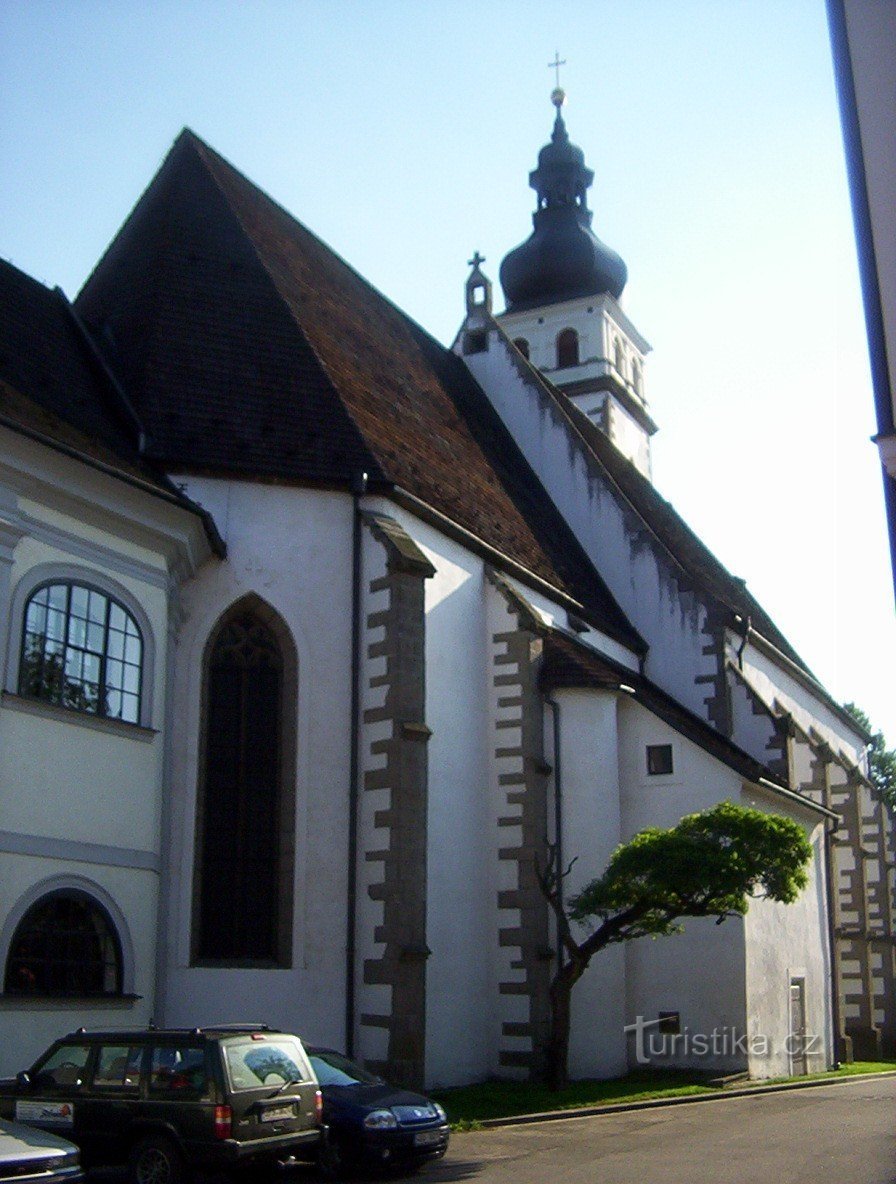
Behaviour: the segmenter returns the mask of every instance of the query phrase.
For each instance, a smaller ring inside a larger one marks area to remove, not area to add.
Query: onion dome
[[[594,172],[586,167],[582,149],[571,143],[561,113],[566,94],[559,88],[550,96],[557,112],[550,143],[540,150],[537,169],[530,173],[529,184],[537,193],[538,207],[533,216],[534,230],[530,238],[507,255],[500,266],[500,280],[509,312],[580,297],[610,293],[616,298],[620,296],[627,280],[627,269],[621,257],[599,240],[591,229],[592,213],[588,208],[586,192],[593,182]]]

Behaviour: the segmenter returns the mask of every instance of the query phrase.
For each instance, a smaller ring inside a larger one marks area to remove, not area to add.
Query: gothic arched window
[[[8,994],[62,997],[117,995],[122,994],[122,962],[120,945],[113,923],[104,909],[88,893],[65,889],[47,894],[33,904],[18,924],[10,944],[4,979],[4,992]]]
[[[197,825],[197,851],[194,956],[200,962],[289,964],[294,830],[294,733],[295,664],[291,640],[274,612],[261,603],[243,602],[225,616],[212,636],[206,655],[203,733]]]
[[[527,339],[521,337],[514,339],[514,345],[527,360],[530,356],[530,347]]]
[[[579,361],[579,338],[577,333],[574,329],[566,328],[557,336],[557,368],[562,369],[577,365]]]
[[[143,639],[134,617],[121,604],[96,588],[70,581],[47,583],[36,589],[26,604],[19,678],[19,693],[65,707],[132,723],[140,722]]]
[[[620,376],[624,376],[624,353],[622,344],[619,338],[617,337],[614,344],[614,359],[615,367]]]

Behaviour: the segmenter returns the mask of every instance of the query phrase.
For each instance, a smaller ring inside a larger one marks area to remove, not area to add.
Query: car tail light
[[[315,1096],[315,1118],[318,1125],[322,1124],[323,1116],[323,1101],[321,1089],[317,1089]]]
[[[216,1105],[214,1119],[214,1132],[217,1139],[227,1139],[231,1137],[232,1129],[232,1110],[230,1106],[224,1105]]]

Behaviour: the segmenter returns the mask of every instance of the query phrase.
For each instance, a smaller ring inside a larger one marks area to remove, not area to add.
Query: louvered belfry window
[[[198,960],[235,963],[278,962],[279,952],[281,894],[282,744],[284,668],[282,652],[275,634],[254,611],[246,609],[227,618],[214,639],[207,666],[203,768],[201,791],[198,884],[198,930],[195,953]]]

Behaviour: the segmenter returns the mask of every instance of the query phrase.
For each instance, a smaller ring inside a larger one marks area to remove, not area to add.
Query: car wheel
[[[135,1145],[131,1153],[129,1163],[132,1184],[184,1184],[187,1175],[182,1156],[173,1142],[163,1136],[150,1136]]]

